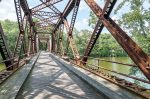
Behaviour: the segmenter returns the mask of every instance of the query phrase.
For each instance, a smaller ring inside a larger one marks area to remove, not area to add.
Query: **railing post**
[[[98,67],[100,64],[100,60],[98,58]]]

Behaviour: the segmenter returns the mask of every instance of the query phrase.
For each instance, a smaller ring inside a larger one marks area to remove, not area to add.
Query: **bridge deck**
[[[79,99],[102,99],[105,97],[99,93],[92,87],[82,80],[75,75],[70,71],[67,69],[62,65],[53,60],[49,55],[49,53],[43,52],[41,52],[41,53],[34,68],[32,72],[24,84],[17,97],[19,99],[25,98],[30,99],[52,99]]]

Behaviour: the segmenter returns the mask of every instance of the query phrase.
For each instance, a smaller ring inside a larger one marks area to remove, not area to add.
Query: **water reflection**
[[[100,66],[110,70],[112,70],[122,73],[129,75],[135,76],[140,78],[145,79],[145,77],[139,69],[129,66],[127,66],[119,64],[113,63],[102,61],[97,62],[99,61],[94,59],[89,59],[88,62],[90,64],[92,64]],[[118,62],[123,63],[130,64],[134,64],[130,58],[128,57],[104,57],[99,59],[103,59],[105,60]],[[119,77],[127,80],[131,82],[133,82],[142,86],[150,89],[150,84],[148,84],[142,83],[132,79],[122,76],[112,73],[110,74],[112,74]]]

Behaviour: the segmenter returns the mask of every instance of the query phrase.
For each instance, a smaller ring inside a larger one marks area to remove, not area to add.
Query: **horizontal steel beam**
[[[37,30],[37,34],[52,34],[50,32],[38,31]]]
[[[42,19],[39,21],[37,22],[47,22],[48,23],[54,21],[54,20],[58,20],[59,17],[49,17],[51,18],[46,18]]]
[[[54,16],[58,16],[59,18],[60,15],[53,12],[48,12],[42,11],[38,11],[36,12],[32,12],[32,15],[34,15],[47,16],[51,17]]]

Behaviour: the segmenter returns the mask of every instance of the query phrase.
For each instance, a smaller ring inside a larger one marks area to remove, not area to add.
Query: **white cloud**
[[[86,29],[90,29],[90,27],[88,25],[88,19],[84,18],[86,19],[78,20],[75,24],[75,28],[77,28],[79,30]]]
[[[11,20],[16,21],[17,20],[16,15],[15,7],[14,4],[14,0],[2,0],[0,3],[0,20],[10,19]]]
[[[89,9],[85,1],[83,0],[80,2],[80,4],[79,11],[83,11],[84,10]]]

